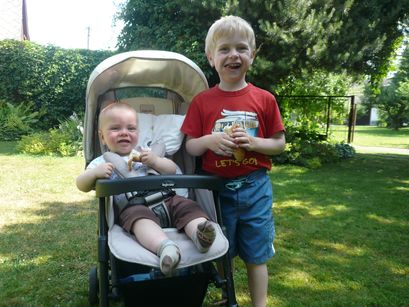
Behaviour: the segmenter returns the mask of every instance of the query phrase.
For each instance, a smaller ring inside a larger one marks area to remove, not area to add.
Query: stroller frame
[[[214,203],[215,216],[211,217],[216,220],[225,236],[226,231],[222,221],[219,196],[219,192],[224,188],[223,180],[219,177],[207,175],[197,175],[189,173],[182,175],[161,175],[127,178],[114,180],[100,179],[96,182],[95,189],[98,200],[98,228],[97,255],[98,265],[91,268],[89,275],[89,290],[88,297],[90,305],[108,306],[110,300],[117,300],[124,299],[126,303],[127,284],[131,285],[136,287],[155,286],[175,287],[173,292],[180,292],[185,289],[177,288],[179,281],[188,285],[196,278],[203,287],[197,297],[190,293],[185,294],[195,302],[183,304],[179,301],[176,306],[201,306],[209,284],[213,284],[224,291],[225,306],[237,306],[231,261],[227,252],[217,258],[176,270],[175,276],[165,277],[160,273],[159,269],[152,269],[146,273],[146,266],[141,264],[128,263],[117,258],[110,249],[108,236],[109,230],[108,212],[112,203],[112,195],[142,190],[146,191],[162,190],[166,188],[176,189],[180,188],[208,190],[213,192],[213,196],[208,196]],[[135,86],[158,88],[163,88],[174,92],[178,104],[173,107],[173,114],[184,114],[181,102],[185,107],[196,94],[207,87],[207,80],[198,66],[182,55],[173,52],[149,50],[142,50],[117,54],[103,61],[95,68],[90,77],[87,88],[87,101],[84,128],[84,149],[86,164],[100,154],[102,150],[99,143],[96,139],[96,115],[101,109],[101,99],[115,99],[117,89]],[[127,269],[124,279],[122,268],[130,265],[145,268],[145,272],[132,272],[128,275]],[[195,162],[193,158],[177,154],[173,157],[180,163],[185,163],[184,159]],[[135,62],[128,66],[127,60],[135,57],[142,64],[136,67]],[[223,276],[215,269],[213,261],[223,268]],[[154,80],[144,77],[152,72],[156,78],[153,85],[148,84]],[[138,301],[131,301],[132,306],[138,305]],[[167,79],[165,74],[172,74],[172,78]],[[168,67],[166,61],[171,63]],[[129,283],[124,285],[124,280]]]
[[[158,175],[160,176],[137,177],[133,178],[121,179],[113,181],[104,179],[96,181],[96,194],[99,199],[98,222],[98,262],[99,270],[91,269],[90,274],[90,303],[95,303],[95,291],[99,291],[99,306],[108,306],[109,299],[119,300],[118,285],[118,281],[109,279],[111,268],[111,277],[115,278],[115,270],[108,245],[108,227],[105,214],[107,205],[109,201],[109,197],[115,194],[124,193],[138,189],[147,190],[156,190],[161,189],[165,186],[175,188],[189,188],[198,189],[205,188],[214,191],[213,196],[216,207],[217,218],[223,230],[222,220],[220,214],[220,205],[218,193],[223,187],[223,180],[215,176],[201,175]],[[221,264],[225,273],[224,277],[220,276],[212,265],[211,271],[212,277],[211,281],[218,288],[223,288],[227,294],[225,306],[237,306],[231,263],[227,253],[218,260]],[[99,279],[98,289],[95,289],[96,284],[93,284]]]

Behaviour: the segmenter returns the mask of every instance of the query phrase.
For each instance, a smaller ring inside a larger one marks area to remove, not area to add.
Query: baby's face
[[[132,150],[136,145],[138,141],[138,134],[137,115],[133,112],[129,110],[119,109],[111,109],[101,124],[100,134],[103,144],[107,145],[110,151],[115,152],[122,156],[129,155]]]

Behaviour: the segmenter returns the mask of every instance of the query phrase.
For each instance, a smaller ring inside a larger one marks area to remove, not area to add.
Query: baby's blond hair
[[[121,109],[128,110],[137,114],[136,110],[130,105],[126,103],[117,101],[111,101],[107,103],[107,104],[101,111],[99,115],[98,122],[98,126],[100,130],[102,125],[102,124],[105,120],[108,114],[113,110],[117,109]]]
[[[205,42],[205,53],[208,55],[213,53],[214,51],[217,40],[222,37],[232,35],[237,32],[244,36],[248,41],[251,51],[255,51],[256,47],[255,36],[254,32],[251,26],[247,21],[240,17],[236,16],[228,15],[230,16],[225,16],[214,22],[208,31]]]

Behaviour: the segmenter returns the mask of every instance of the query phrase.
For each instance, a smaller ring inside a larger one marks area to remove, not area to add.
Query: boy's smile
[[[220,79],[219,87],[224,90],[238,90],[246,86],[245,76],[254,59],[254,53],[251,49],[247,39],[239,33],[237,33],[230,37],[227,36],[219,38],[216,42],[215,47],[211,54],[208,55],[208,59],[211,66],[214,66],[219,75]]]

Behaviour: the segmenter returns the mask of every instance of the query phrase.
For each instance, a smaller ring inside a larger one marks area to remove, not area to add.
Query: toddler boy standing
[[[212,88],[197,95],[192,101],[181,129],[187,136],[186,148],[189,153],[195,156],[202,156],[202,170],[225,178],[225,188],[220,194],[223,222],[226,227],[230,246],[229,253],[232,258],[238,255],[246,264],[249,288],[253,306],[267,306],[268,273],[266,261],[274,255],[273,241],[274,237],[274,222],[272,211],[273,196],[271,183],[267,172],[271,167],[269,156],[281,153],[285,146],[284,128],[278,106],[272,94],[246,82],[245,77],[255,57],[256,49],[254,30],[246,21],[236,16],[226,16],[218,20],[210,27],[206,39],[205,53],[211,66],[215,68],[219,76],[220,83]]]

